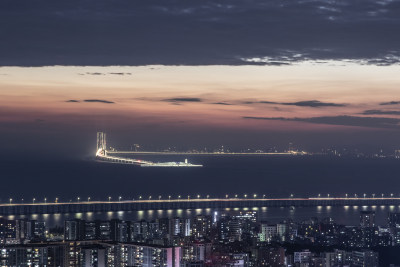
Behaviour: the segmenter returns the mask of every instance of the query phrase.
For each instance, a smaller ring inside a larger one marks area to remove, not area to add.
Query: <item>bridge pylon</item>
[[[105,156],[106,156],[107,152],[106,147],[106,133],[102,132],[97,132],[97,143],[96,156],[100,155]]]

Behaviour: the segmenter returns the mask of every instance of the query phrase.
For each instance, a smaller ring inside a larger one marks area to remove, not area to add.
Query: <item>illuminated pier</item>
[[[194,198],[162,199],[145,199],[122,201],[86,201],[68,202],[46,203],[16,203],[0,204],[0,215],[19,215],[42,214],[67,213],[90,212],[128,211],[151,210],[188,209],[204,209],[208,208],[215,209],[240,208],[285,207],[283,208],[299,207],[336,206],[400,206],[400,198],[395,197],[375,198],[300,198]]]

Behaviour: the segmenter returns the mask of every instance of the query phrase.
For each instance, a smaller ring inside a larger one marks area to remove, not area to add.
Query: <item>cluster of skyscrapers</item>
[[[331,218],[320,220],[314,218],[301,222],[286,220],[276,224],[259,221],[255,211],[243,211],[229,214],[198,215],[192,218],[162,218],[152,221],[124,221],[119,219],[86,221],[80,219],[66,220],[63,227],[47,228],[44,222],[24,219],[16,220],[0,219],[0,240],[1,244],[0,257],[1,266],[169,266],[173,267],[234,266],[241,267],[262,266],[379,266],[379,253],[374,249],[400,246],[400,213],[389,213],[388,224],[383,227],[375,225],[375,213],[371,211],[361,211],[359,226],[348,226],[336,224]]]

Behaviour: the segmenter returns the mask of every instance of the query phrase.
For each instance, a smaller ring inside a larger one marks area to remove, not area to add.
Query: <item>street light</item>
[[[151,200],[152,196],[149,196],[149,200]]]
[[[12,203],[12,198],[10,198],[9,200],[10,202],[10,206]]]
[[[264,194],[263,197],[263,199],[267,196]]]
[[[47,204],[47,198],[44,198],[45,204]]]
[[[90,197],[88,197],[88,202],[90,202]]]
[[[245,194],[244,197],[247,198],[247,194]]]
[[[121,201],[122,197],[120,195],[119,197],[119,201]]]
[[[108,199],[109,203],[111,200],[111,196],[109,196]]]
[[[34,204],[36,199],[34,197],[33,200],[33,204]]]
[[[142,199],[142,196],[139,196],[139,199]]]
[[[158,199],[161,200],[161,195],[159,195]]]
[[[207,195],[207,199],[209,199],[209,195]]]
[[[258,197],[257,196],[257,194],[254,194],[254,198]]]
[[[168,196],[170,202],[171,199],[171,195]]]
[[[182,198],[181,197],[181,195],[178,195],[178,199]]]
[[[77,201],[80,202],[80,197],[77,197]]]
[[[226,194],[226,200],[228,198],[228,194]]]
[[[346,198],[348,198],[348,194],[347,193],[345,194]]]
[[[365,199],[366,195],[366,194],[364,193],[363,195]]]
[[[58,203],[58,197],[56,197],[55,202],[56,203]]]
[[[198,200],[200,197],[200,195],[197,195]]]
[[[190,200],[190,195],[188,195],[188,200]]]
[[[318,195],[318,198],[322,197],[321,196],[320,192]]]

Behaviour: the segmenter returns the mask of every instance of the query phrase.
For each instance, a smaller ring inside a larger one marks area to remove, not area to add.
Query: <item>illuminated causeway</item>
[[[216,209],[235,208],[290,207],[305,207],[328,206],[400,206],[400,197],[384,197],[380,198],[360,197],[321,197],[299,198],[292,197],[286,198],[261,198],[256,196],[251,198],[245,197],[240,198],[234,197],[219,198],[183,197],[174,198],[169,197],[164,199],[160,196],[154,199],[150,197],[146,199],[124,200],[112,201],[110,197],[108,201],[86,201],[42,203],[14,203],[0,204],[0,215],[18,215],[41,214],[67,213],[86,212],[130,211],[149,210],[191,209],[196,209],[209,208]]]

